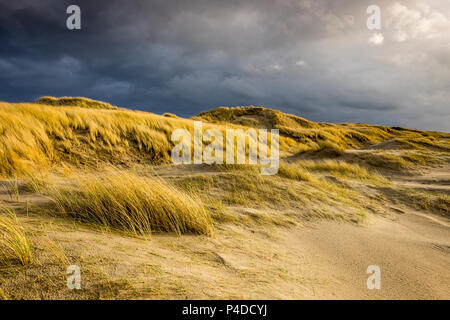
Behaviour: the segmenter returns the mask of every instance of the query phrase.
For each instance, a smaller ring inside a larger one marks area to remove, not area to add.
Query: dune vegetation
[[[168,113],[162,115],[116,107],[106,103],[85,98],[62,98],[44,97],[33,103],[0,103],[0,205],[6,208],[0,212],[0,297],[24,297],[17,284],[31,286],[30,297],[37,298],[40,284],[32,279],[42,270],[56,275],[38,278],[47,288],[51,288],[49,297],[77,297],[53,286],[53,281],[60,281],[59,269],[74,260],[89,266],[86,277],[92,285],[82,297],[97,298],[106,292],[113,297],[120,296],[123,287],[126,297],[135,294],[152,298],[169,293],[171,297],[183,298],[188,290],[171,278],[181,279],[188,270],[181,267],[205,258],[205,269],[217,264],[234,271],[225,259],[214,252],[206,254],[207,248],[243,248],[243,255],[263,256],[276,234],[289,234],[286,230],[296,228],[309,221],[329,220],[355,224],[365,224],[370,216],[394,216],[407,209],[449,217],[448,180],[435,173],[417,183],[407,180],[430,170],[447,172],[450,164],[450,134],[402,128],[350,123],[346,124],[316,123],[297,116],[261,107],[218,108],[187,119]],[[170,139],[174,130],[181,128],[193,133],[195,120],[203,121],[203,130],[214,128],[225,133],[226,129],[279,129],[281,163],[277,175],[261,176],[261,165],[225,164],[196,164],[172,165],[171,151],[175,144]],[[135,281],[118,278],[112,280],[103,275],[117,272],[96,270],[97,258],[105,259],[105,266],[115,265],[113,259],[116,255],[130,266],[149,271],[142,283],[157,276],[164,278],[164,282],[154,282],[152,289],[137,289]],[[183,253],[178,263],[182,270],[176,278],[174,269],[141,263],[141,250],[135,242],[154,234],[149,241],[165,247],[158,253],[151,253],[151,260],[171,256],[171,252]],[[281,279],[287,275],[275,264],[257,281],[264,282],[268,274]],[[180,240],[182,235],[191,235],[202,239],[201,245],[193,240]],[[124,238],[133,250],[120,248]],[[18,267],[24,268],[17,277],[11,277]],[[118,240],[110,248],[109,239]],[[110,252],[101,257],[101,249]],[[238,276],[246,277],[243,270]]]
[[[346,149],[358,149],[378,144],[384,141],[393,141],[404,145],[399,148],[432,148],[449,151],[449,133],[429,132],[399,127],[389,127],[374,125],[348,123],[344,124],[316,123],[294,115],[284,113],[280,111],[260,107],[250,106],[233,108],[223,107],[203,112],[193,118],[221,124],[226,123],[240,124],[251,127],[273,129],[279,129],[281,136],[289,137],[297,142],[300,151],[321,151],[329,149],[338,155],[342,155]]]
[[[105,107],[103,103],[83,98],[58,98],[44,97],[35,104],[23,103],[18,104],[0,103],[0,174],[12,176],[16,174],[22,174],[37,168],[41,169],[64,164],[80,166],[92,166],[105,163],[124,165],[133,165],[137,163],[158,164],[170,162],[170,152],[173,146],[169,136],[175,129],[182,128],[193,132],[193,120],[163,116],[150,113]],[[330,155],[324,152],[324,156],[339,156],[344,154],[345,150],[365,147],[389,140],[403,141],[419,150],[426,148],[436,151],[447,151],[449,147],[449,135],[435,132],[418,132],[406,129],[354,124],[332,124],[314,123],[293,115],[287,115],[279,111],[255,107],[243,107],[239,108],[221,108],[198,115],[194,119],[212,122],[204,124],[204,130],[213,127],[223,131],[227,128],[242,128],[243,123],[255,127],[280,130],[280,152],[285,156],[303,153],[311,155],[320,151],[330,151]],[[409,158],[420,159],[414,156],[411,151]],[[253,119],[248,124],[244,119]]]
[[[83,103],[78,106],[60,106],[56,108],[52,106],[35,104],[18,104],[0,103],[0,175],[12,176],[29,172],[38,169],[48,168],[65,164],[81,167],[108,164],[131,166],[141,163],[152,164],[170,163],[170,152],[173,147],[170,137],[174,130],[180,128],[193,132],[193,120],[169,117],[143,112],[122,109],[114,110],[86,107]],[[296,144],[291,139],[281,137],[279,146],[283,150],[287,150]],[[230,126],[221,125],[213,127],[223,131],[227,128],[242,128],[238,126]],[[205,124],[202,130],[213,129],[212,125]]]
[[[24,228],[20,225],[14,212],[10,209],[3,209],[5,215],[0,217],[0,263],[9,263],[12,261],[17,260],[20,264],[25,265],[29,264],[32,259],[31,246],[25,233]]]
[[[139,235],[147,235],[153,232],[173,232],[180,234],[189,232],[209,235],[212,233],[210,217],[200,199],[193,195],[183,192],[161,179],[155,178],[143,178],[131,173],[113,170],[106,172],[99,177],[90,175],[78,175],[70,186],[53,185],[47,188],[46,192],[56,204],[60,212],[81,221],[92,223],[111,228],[130,232]]]
[[[119,107],[113,106],[108,103],[87,98],[79,97],[63,97],[57,98],[49,96],[45,96],[38,99],[34,103],[38,104],[56,106],[71,106],[87,108],[98,109],[117,110]]]

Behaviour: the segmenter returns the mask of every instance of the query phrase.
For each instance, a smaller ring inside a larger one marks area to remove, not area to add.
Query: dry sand
[[[446,299],[450,298],[450,224],[448,220],[435,216],[429,216],[411,211],[398,216],[395,220],[372,216],[368,226],[364,227],[333,222],[323,222],[291,233],[285,243],[293,250],[300,252],[311,261],[311,265],[318,270],[319,277],[332,279],[328,285],[317,288],[315,297],[319,299],[327,298],[350,299]],[[369,265],[378,265],[381,270],[381,290],[368,290],[366,283],[368,276],[365,271]]]

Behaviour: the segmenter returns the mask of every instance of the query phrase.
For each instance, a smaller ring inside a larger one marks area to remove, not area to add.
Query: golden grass
[[[6,190],[11,200],[12,201],[19,202],[20,198],[19,188],[18,185],[18,181],[15,179],[11,179],[7,181],[6,185],[4,185],[4,187]]]
[[[306,160],[298,161],[297,165],[311,172],[319,172],[333,175],[338,177],[345,178],[355,179],[363,181],[370,182],[388,183],[388,181],[382,176],[376,172],[372,172],[365,168],[358,165],[359,164],[354,164],[341,160],[336,160],[326,159],[324,160],[316,160],[318,161]]]
[[[345,180],[351,179],[370,184],[385,184],[388,180],[363,166],[400,169],[419,164],[428,164],[438,158],[433,152],[443,152],[447,147],[450,135],[416,130],[359,124],[333,124],[317,123],[278,111],[259,107],[221,108],[200,114],[195,119],[210,121],[203,123],[203,130],[214,128],[224,131],[229,128],[246,130],[245,124],[252,127],[280,130],[280,155],[291,156],[296,153],[311,152],[303,157],[312,159],[337,157],[361,163],[361,166],[340,160],[302,160],[292,163],[280,162],[279,176],[261,178],[258,165],[215,165],[220,173],[217,177],[187,178],[173,183],[183,188],[184,192],[161,180],[154,178],[144,179],[132,174],[107,172],[103,178],[90,175],[76,176],[80,168],[102,168],[110,164],[124,168],[169,162],[174,143],[170,140],[173,130],[180,128],[188,130],[193,137],[193,120],[179,118],[171,114],[162,116],[144,112],[105,107],[100,102],[82,98],[43,98],[36,104],[18,104],[0,103],[0,175],[21,177],[33,192],[49,192],[64,212],[79,219],[98,223],[113,228],[140,234],[159,231],[210,233],[209,216],[203,204],[195,204],[197,198],[191,194],[193,190],[207,192],[211,198],[229,205],[247,206],[260,205],[271,207],[281,206],[297,209],[302,201],[328,201],[359,206],[349,198],[358,196],[358,192],[350,189],[358,182]],[[75,178],[74,186],[50,186],[46,172],[56,173],[70,170]],[[408,150],[361,150],[353,153],[347,149],[369,146],[383,141],[398,141],[399,148],[408,143]]]
[[[44,242],[45,246],[54,256],[60,265],[64,267],[66,270],[70,263],[69,259],[60,245],[59,245],[55,242],[49,239],[45,241]]]
[[[362,130],[359,125],[345,126],[330,124],[312,122],[298,116],[284,113],[280,111],[261,107],[250,106],[244,107],[229,108],[223,107],[200,113],[195,119],[204,119],[211,122],[222,123],[226,122],[246,125],[256,127],[272,129],[279,129],[281,135],[289,137],[311,150],[318,150],[329,149],[341,153],[347,148],[360,146],[385,139],[391,135],[383,127],[367,126],[361,125]]]
[[[167,112],[163,114],[164,117],[173,118],[178,118],[178,116],[172,113],[167,113]]]
[[[10,260],[18,260],[22,265],[26,265],[30,263],[32,259],[31,246],[23,228],[19,223],[15,214],[12,210],[4,209],[8,216],[0,216],[0,261],[4,263]]]
[[[63,161],[72,164],[95,164],[99,162],[118,162],[128,159],[134,160],[141,159],[155,162],[168,161],[172,146],[168,136],[173,129],[178,127],[189,128],[189,121],[185,120],[172,119],[148,113],[135,112],[126,110],[108,110],[73,107],[61,107],[57,108],[34,104],[14,104],[0,103],[0,174],[6,175],[21,174],[29,172],[33,169],[45,170],[53,165],[60,165]]]
[[[378,184],[385,184],[389,181],[376,172],[372,172],[367,169],[356,164],[349,163],[341,160],[324,159],[326,160],[301,160],[291,163],[287,163],[283,161],[280,164],[279,175],[287,178],[302,181],[309,181],[319,183],[318,178],[314,177],[312,173],[327,175],[347,179],[355,179],[364,182],[370,182]]]
[[[174,179],[175,184],[184,190],[201,190],[200,196],[207,202],[216,201],[229,205],[242,205],[252,207],[270,205],[275,205],[283,201],[283,190],[279,188],[278,179],[272,176],[261,176],[258,170],[251,171],[245,170],[241,171],[237,168],[230,171],[208,176],[200,175],[181,177]]]
[[[436,164],[444,162],[445,154],[441,154],[431,151],[426,152],[415,150],[410,150],[396,151],[372,150],[367,152],[363,152],[353,155],[363,163],[377,168],[387,169],[399,171],[407,169],[411,169],[418,166],[424,166]]]
[[[345,148],[338,144],[334,142],[328,141],[320,141],[317,148],[313,149],[313,151],[318,152],[325,152],[331,154],[335,156],[340,156],[344,154],[346,150]]]
[[[91,99],[82,97],[61,97],[57,98],[48,96],[44,96],[46,97],[42,97],[35,101],[36,104],[39,104],[55,106],[74,106],[86,108],[101,109],[107,109],[111,110],[118,109],[117,107],[104,102]]]
[[[259,128],[279,128],[281,133],[280,148],[285,154],[311,152],[298,158],[315,160],[299,160],[291,163],[281,160],[279,175],[262,177],[259,165],[213,165],[203,172],[182,166],[180,170],[150,169],[149,164],[170,162],[171,134],[174,129],[183,128],[192,132],[192,121],[169,114],[161,116],[148,113],[83,105],[65,106],[60,98],[54,105],[18,104],[0,103],[0,174],[14,177],[9,186],[12,201],[19,198],[16,179],[23,181],[29,190],[20,188],[21,198],[29,199],[28,190],[49,195],[57,203],[49,210],[81,221],[137,235],[147,235],[153,232],[212,234],[214,225],[227,240],[234,239],[233,246],[258,242],[246,240],[265,234],[270,239],[280,231],[312,219],[325,219],[362,223],[369,212],[387,214],[392,211],[389,201],[404,201],[404,205],[449,216],[449,195],[407,190],[404,197],[395,195],[399,187],[373,188],[374,184],[383,184],[388,182],[369,165],[371,161],[378,167],[407,168],[417,165],[426,165],[442,156],[449,144],[442,134],[355,124],[323,124],[264,108],[227,110],[224,116],[218,113],[215,125],[204,123],[204,130],[213,127],[247,129],[243,125]],[[7,281],[0,280],[1,286],[11,299],[31,297],[79,298],[118,297],[125,290],[134,290],[121,278],[104,284],[97,279],[97,273],[87,268],[101,261],[109,269],[116,259],[141,260],[140,244],[121,247],[125,240],[118,235],[109,235],[107,244],[101,233],[69,235],[75,230],[70,221],[38,216],[38,212],[48,212],[47,202],[41,210],[32,211],[42,204],[33,205],[26,229],[36,248],[32,253],[24,231],[15,217],[0,217],[0,243],[8,235],[12,248],[2,262],[19,261],[35,262],[17,277],[16,264],[5,272]],[[79,260],[84,264],[83,279],[97,283],[87,283],[82,292],[73,293],[54,284],[63,283],[65,274],[59,269]],[[158,253],[156,245],[147,253],[160,258],[161,266],[168,258],[165,254],[170,251],[175,258],[182,252],[197,254],[190,244],[198,240],[187,236],[180,241],[169,241],[169,245]],[[348,149],[371,145],[387,139],[401,143],[389,150],[362,150],[352,153]],[[42,225],[50,225],[54,222],[68,225],[55,233],[58,242],[42,242],[40,234],[48,235],[50,229],[43,229]],[[161,287],[167,285],[168,268],[162,273],[146,274],[145,278],[163,279]],[[132,274],[155,266],[151,263],[133,269],[121,268]],[[146,178],[132,172],[150,175],[160,171],[167,181],[154,177]],[[111,163],[124,171],[103,171],[104,166]],[[73,243],[73,235],[79,238],[76,249],[58,244]],[[99,244],[86,254],[86,242]],[[243,240],[235,235],[243,231],[251,235]],[[182,262],[198,260],[190,255],[180,258]],[[186,294],[177,288],[170,288],[171,297],[175,291],[181,296]],[[28,247],[29,258],[20,260],[17,256],[26,252]],[[2,229],[1,224],[4,219],[14,226]],[[23,290],[23,277],[30,285],[31,290]],[[121,256],[111,257],[108,247]],[[0,300],[7,297],[0,288]],[[93,174],[91,165],[100,170]],[[339,156],[339,160],[323,160]],[[45,196],[33,195],[41,201]],[[106,297],[102,287],[108,287]],[[55,289],[41,291],[42,287]],[[118,242],[112,246],[110,239]],[[60,287],[62,293],[55,294]]]
[[[217,164],[214,166],[220,170],[220,171],[225,172],[241,171],[245,171],[251,173],[256,173],[260,172],[262,166],[260,165],[240,164]]]
[[[48,194],[55,202],[63,213],[85,222],[90,222],[111,228],[125,231],[140,235],[149,234],[153,231],[158,231],[174,232],[178,234],[187,233],[193,233],[211,235],[212,231],[209,214],[200,200],[197,196],[179,190],[170,184],[158,178],[143,178],[131,173],[116,171],[105,172],[101,177],[90,175],[77,177],[73,186],[63,186],[55,185],[47,189]]]
[[[31,172],[23,175],[22,178],[27,188],[35,193],[39,193],[45,191],[46,187],[47,187],[51,184],[51,180],[50,176],[46,173],[40,172]]]
[[[203,112],[193,118],[222,124],[227,123],[243,124],[252,127],[273,129],[280,129],[280,136],[289,137],[297,142],[297,148],[303,152],[308,150],[315,151],[329,150],[337,156],[344,154],[345,150],[364,147],[388,140],[393,139],[407,143],[415,149],[422,148],[434,149],[448,152],[450,148],[449,142],[450,134],[401,128],[392,128],[381,126],[349,123],[343,124],[316,123],[297,116],[262,107],[249,106],[231,108],[223,107]]]
[[[37,170],[42,171],[65,165],[80,167],[108,164],[133,165],[139,163],[154,164],[167,163],[171,161],[170,154],[175,143],[171,141],[171,134],[176,129],[185,129],[190,132],[193,140],[193,121],[175,117],[167,117],[146,112],[134,111],[123,109],[105,109],[68,106],[55,107],[46,105],[21,103],[17,104],[4,103],[0,102],[0,175],[7,176],[21,175]],[[222,131],[224,137],[225,130],[230,128],[239,129],[247,129],[245,127],[230,125],[215,125],[204,123],[203,130],[214,128]],[[280,136],[280,150],[286,150],[296,145],[292,139]]]
[[[430,149],[439,151],[443,151],[450,152],[450,142],[447,138],[447,140],[439,139],[439,136],[433,135],[425,135],[421,133],[413,133],[406,137],[402,137],[396,138],[393,140],[404,145],[410,148],[423,150]]]
[[[403,191],[412,202],[413,206],[419,209],[438,213],[445,216],[450,216],[450,197],[448,194],[444,194],[435,192],[418,192],[414,190],[405,190]]]
[[[7,296],[5,294],[1,288],[0,289],[0,300],[8,300]]]
[[[316,127],[316,124],[303,118],[293,115],[286,114],[279,111],[257,106],[244,106],[240,107],[231,108],[227,107],[221,107],[201,113],[193,118],[200,118],[212,122],[235,122],[245,116],[260,116],[263,118],[254,118],[260,126],[262,121],[267,120],[267,121],[262,128],[267,128],[267,124],[271,125],[281,123],[287,126],[300,126],[310,128]]]
[[[288,227],[296,224],[301,219],[326,219],[348,221],[359,223],[363,222],[367,210],[374,211],[376,204],[367,197],[364,190],[355,190],[341,183],[336,183],[323,178],[314,176],[305,169],[298,165],[281,162],[279,175],[271,176],[261,176],[257,170],[253,171],[241,170],[237,167],[232,170],[213,175],[199,175],[180,177],[173,180],[177,185],[186,190],[200,190],[203,201],[213,208],[212,217],[216,222],[252,226],[264,224]],[[218,203],[219,210],[213,205]]]
[[[34,104],[26,103],[13,104],[0,102],[0,175],[5,176],[21,175],[36,170],[42,171],[65,165],[80,167],[108,164],[131,166],[137,164],[157,164],[170,162],[170,154],[174,144],[171,140],[171,133],[178,128],[189,130],[193,138],[193,120],[180,118],[169,115],[162,116],[146,112],[133,111],[125,109],[104,107],[105,103],[84,98],[60,98],[44,97]],[[214,128],[223,131],[230,128],[247,130],[242,123],[261,128],[280,130],[280,155],[291,155],[296,152],[315,151],[325,151],[336,156],[344,154],[346,149],[359,148],[390,139],[400,139],[424,150],[428,148],[440,151],[448,151],[448,135],[444,134],[357,124],[335,124],[315,123],[299,117],[274,110],[258,107],[246,107],[244,108],[221,108],[203,113],[194,119],[213,122],[203,124],[203,130]],[[398,168],[405,164],[399,163]]]
[[[308,170],[301,166],[297,163],[289,163],[281,162],[280,164],[279,171],[279,175],[287,178],[302,181],[311,181],[313,180],[313,176],[308,172]]]

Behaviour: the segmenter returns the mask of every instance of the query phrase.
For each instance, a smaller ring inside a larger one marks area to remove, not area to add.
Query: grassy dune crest
[[[94,164],[100,162],[115,162],[138,161],[160,162],[168,159],[171,145],[168,140],[168,133],[175,127],[187,127],[187,121],[174,120],[168,121],[165,117],[150,114],[121,110],[107,110],[70,107],[62,107],[56,108],[48,106],[33,104],[16,104],[0,103],[0,174],[9,175],[26,173],[34,168],[41,170],[46,167],[64,162],[72,164]]]
[[[87,108],[115,110],[119,108],[108,103],[87,98],[81,97],[62,97],[58,98],[49,96],[44,96],[46,97],[42,97],[35,101],[36,104],[39,104],[55,106],[74,106]]]
[[[157,164],[170,162],[170,155],[174,144],[171,140],[171,134],[176,129],[185,129],[190,131],[193,139],[193,120],[163,116],[150,113],[123,109],[94,108],[84,107],[84,99],[82,104],[75,106],[68,106],[62,105],[57,108],[47,105],[23,103],[16,104],[0,102],[0,175],[7,176],[22,175],[36,169],[41,170],[66,163],[70,165],[83,166],[94,166],[100,164],[128,165],[143,164]],[[222,131],[225,137],[225,130],[229,128],[247,129],[244,127],[230,124],[226,125],[215,125],[204,123],[203,130],[214,128]],[[295,142],[291,138],[281,137],[280,142],[280,150],[287,150],[295,146]],[[56,104],[66,103],[64,99],[56,99]]]
[[[340,156],[347,149],[355,149],[379,143],[386,140],[395,139],[414,147],[429,147],[447,151],[450,146],[448,142],[449,134],[423,131],[398,127],[394,128],[374,125],[349,123],[343,124],[316,123],[294,115],[262,107],[249,106],[233,108],[222,107],[201,113],[193,118],[216,123],[230,123],[259,128],[279,129],[281,136],[288,137],[296,141],[299,145],[299,152],[328,150]],[[444,147],[442,137],[447,139]]]
[[[142,178],[132,173],[116,171],[105,172],[101,177],[90,175],[78,175],[71,186],[54,185],[47,188],[47,192],[57,205],[60,211],[65,214],[85,222],[90,222],[111,228],[125,231],[140,235],[144,235],[159,231],[174,232],[178,234],[187,233],[193,233],[211,235],[212,231],[211,223],[209,214],[198,197],[191,193],[181,191],[170,184],[158,178]]]
[[[8,103],[0,102],[0,175],[7,176],[21,175],[36,169],[41,170],[63,164],[79,166],[96,166],[103,164],[124,165],[169,163],[171,151],[175,143],[171,141],[171,134],[176,129],[187,129],[193,135],[193,120],[203,120],[203,130],[214,128],[222,131],[225,137],[225,129],[242,129],[242,133],[251,128],[280,129],[280,153],[282,157],[300,153],[312,154],[317,153],[326,157],[340,157],[349,149],[357,149],[388,141],[394,144],[425,151],[446,152],[450,151],[449,134],[358,124],[335,124],[315,123],[299,117],[260,107],[220,108],[203,113],[191,119],[163,116],[150,113],[116,108],[108,104],[84,98],[60,98],[44,97],[33,103]]]

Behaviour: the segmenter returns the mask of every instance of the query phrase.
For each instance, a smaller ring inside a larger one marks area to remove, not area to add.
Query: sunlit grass
[[[301,166],[296,163],[287,163],[283,162],[281,163],[280,164],[279,171],[279,175],[288,178],[303,181],[311,181],[314,179],[313,177],[307,169]]]
[[[18,260],[22,265],[26,265],[30,263],[32,259],[31,246],[23,228],[18,221],[14,212],[9,209],[2,209],[3,213],[8,215],[6,216],[0,216],[0,262],[4,263],[10,260]]]
[[[62,213],[80,220],[94,223],[111,228],[125,231],[140,235],[144,235],[159,231],[174,232],[178,234],[189,233],[194,233],[210,235],[212,231],[210,220],[210,215],[198,197],[191,193],[181,191],[163,180],[158,178],[143,178],[129,172],[117,171],[109,171],[100,176],[90,175],[81,175],[76,177],[71,186],[54,185],[47,188],[47,193],[55,202]]]

